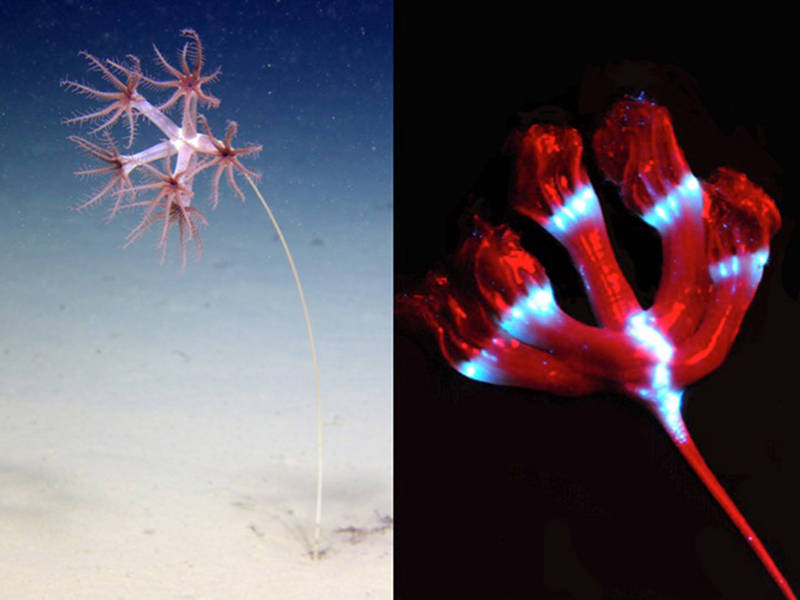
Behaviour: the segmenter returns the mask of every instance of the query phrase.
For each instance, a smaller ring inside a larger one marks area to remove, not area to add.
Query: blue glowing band
[[[752,253],[743,255],[733,255],[709,266],[709,273],[713,282],[717,284],[728,278],[736,277],[743,271],[747,271],[750,275],[750,284],[757,285],[760,281],[763,274],[763,270],[768,261],[769,253],[767,249],[763,249]]]
[[[513,336],[524,341],[531,341],[528,334],[530,322],[552,325],[551,321],[558,315],[558,308],[550,284],[544,286],[533,286],[528,290],[528,294],[513,305],[509,310],[505,318],[501,320],[500,327]]]
[[[649,351],[658,361],[652,369],[650,386],[637,389],[639,396],[654,405],[666,425],[678,441],[686,442],[686,432],[680,412],[681,406],[682,391],[671,388],[672,373],[669,364],[674,353],[674,348],[661,331],[655,326],[653,317],[649,316],[644,312],[639,312],[629,318],[626,333],[637,342]]]
[[[600,214],[599,202],[591,185],[585,185],[580,188],[566,200],[565,204],[556,210],[545,225],[545,229],[557,238],[561,237],[574,228],[575,224],[591,216],[596,216]]]
[[[698,212],[702,210],[703,200],[700,182],[689,172],[674,189],[664,198],[655,204],[652,209],[643,215],[643,220],[656,229],[660,231],[670,226],[680,215],[684,206],[688,206],[691,210]]]
[[[645,312],[640,312],[630,316],[626,329],[626,333],[650,351],[660,362],[665,363],[671,360],[674,348],[657,327],[653,326],[653,318],[648,316]]]

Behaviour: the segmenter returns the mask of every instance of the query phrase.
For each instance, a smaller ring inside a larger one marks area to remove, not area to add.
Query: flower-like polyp
[[[469,242],[462,246],[458,259],[463,266],[472,265],[476,286],[497,327],[514,338],[568,362],[579,373],[604,380],[606,388],[620,381],[647,383],[643,376],[654,361],[649,352],[623,332],[586,325],[561,310],[556,301],[551,284],[543,267],[536,258],[523,249],[518,235],[505,226],[492,227],[476,216],[475,233]]]
[[[704,376],[720,365],[730,349],[759,283],[769,256],[769,240],[779,229],[781,222],[780,215],[769,197],[742,174],[726,168],[720,168],[703,185],[707,200],[704,212],[706,236],[706,265],[712,284],[708,301],[705,305],[699,327],[677,347],[673,371],[676,384],[682,387]]]
[[[742,534],[787,598],[796,598],[761,542],[710,470],[689,435],[681,415],[683,388],[717,368],[729,351],[756,290],[768,258],[770,240],[780,227],[780,216],[770,197],[743,174],[722,167],[704,182],[692,173],[674,134],[669,111],[645,99],[625,97],[611,108],[593,138],[594,153],[602,173],[619,188],[624,205],[655,230],[661,238],[664,263],[653,305],[645,309],[639,303],[616,260],[598,198],[582,163],[583,145],[579,132],[569,127],[536,124],[511,139],[514,167],[510,200],[513,209],[536,222],[564,246],[578,270],[598,325],[585,324],[561,311],[543,265],[521,245],[519,236],[506,225],[492,226],[475,216],[473,230],[445,269],[429,275],[419,289],[399,296],[397,313],[432,334],[443,357],[464,376],[488,383],[520,386],[572,397],[603,389],[620,392],[642,402],[657,417],[678,448]]]
[[[108,220],[124,209],[145,209],[139,224],[127,237],[128,245],[157,222],[161,222],[161,234],[158,245],[165,260],[169,232],[176,224],[179,232],[183,266],[185,267],[188,241],[194,240],[200,257],[199,226],[207,224],[205,218],[193,203],[195,177],[205,169],[215,167],[212,179],[212,210],[219,202],[219,181],[223,173],[234,192],[244,200],[244,195],[234,179],[236,173],[249,178],[258,178],[257,173],[246,168],[240,161],[240,157],[258,152],[261,146],[232,147],[237,125],[230,122],[223,141],[215,138],[206,118],[197,112],[199,104],[216,108],[221,102],[203,89],[203,85],[212,83],[219,77],[220,69],[204,76],[204,51],[198,34],[190,28],[180,32],[187,40],[179,54],[179,68],[173,67],[155,47],[157,62],[172,77],[165,82],[143,75],[140,60],[129,54],[127,64],[108,59],[102,61],[85,52],[81,53],[113,89],[106,91],[70,80],[61,82],[68,88],[108,106],[65,120],[66,124],[99,123],[89,133],[105,135],[99,143],[76,136],[71,137],[78,147],[103,163],[102,167],[80,171],[78,175],[108,175],[111,180],[88,200],[79,205],[78,209],[98,205],[109,196],[115,200]],[[138,116],[148,121],[161,132],[163,139],[142,150],[126,154],[119,154],[110,133],[111,128],[123,117],[128,127],[128,149],[133,146]],[[151,104],[138,89],[142,83],[152,88],[165,90],[174,89],[170,98],[160,105]],[[167,115],[166,110],[181,105],[180,126]],[[150,201],[136,201],[138,193],[150,191],[156,195]],[[135,183],[140,174],[152,180],[145,183]],[[164,162],[163,171],[152,166],[155,162]],[[198,132],[198,122],[202,125],[205,134]]]
[[[692,174],[675,137],[669,113],[666,109],[641,98],[625,98],[614,105],[593,137],[593,148],[598,165],[605,175],[620,188],[622,200],[626,207],[658,231],[662,244],[662,276],[652,312],[662,329],[673,342],[679,342],[697,327],[708,292],[709,276],[703,253],[686,251],[704,246],[704,221],[700,218],[704,204],[703,189],[698,179]]]
[[[515,184],[511,198],[512,208],[538,223],[565,246],[584,281],[586,291],[598,321],[607,328],[623,329],[628,317],[636,311],[636,299],[614,258],[611,244],[606,231],[598,199],[581,161],[583,146],[579,133],[572,128],[534,124],[527,132],[512,139],[511,147],[516,149],[515,172]]]
[[[580,396],[604,389],[603,381],[577,371],[563,359],[555,357],[545,350],[531,346],[513,337],[499,327],[494,316],[494,309],[485,303],[479,294],[474,293],[475,280],[472,273],[461,271],[456,264],[454,269],[446,275],[441,273],[429,273],[420,289],[400,296],[398,303],[399,314],[408,317],[410,323],[420,326],[423,331],[434,339],[442,355],[452,367],[469,378],[488,383],[534,388],[566,396]],[[477,244],[468,240],[462,248],[461,257],[470,256]]]

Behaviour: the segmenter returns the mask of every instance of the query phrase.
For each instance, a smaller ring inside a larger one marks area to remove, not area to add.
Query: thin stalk
[[[706,463],[685,427],[682,418],[678,417],[679,423],[669,423],[662,418],[662,423],[673,441],[681,453],[709,491],[726,513],[758,557],[787,600],[797,600],[789,584],[776,565],[763,544]]]
[[[305,298],[297,271],[287,243],[277,222],[269,206],[252,179],[247,173],[242,173],[259,199],[264,209],[272,223],[278,235],[286,255],[293,274],[302,307],[309,340],[314,372],[317,420],[317,480],[314,536],[312,548],[312,558],[316,561],[319,557],[319,545],[321,520],[323,459],[323,431],[318,362],[315,347],[310,319]]]

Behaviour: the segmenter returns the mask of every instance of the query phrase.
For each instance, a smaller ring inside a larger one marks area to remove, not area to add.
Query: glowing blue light
[[[716,284],[730,276],[732,271],[732,263],[730,258],[718,262],[709,266],[709,273],[713,282]]]
[[[757,286],[761,279],[764,267],[767,263],[769,256],[769,249],[761,249],[761,250],[754,252],[750,257],[752,279],[751,283]]]
[[[686,442],[686,431],[680,414],[682,391],[671,388],[671,372],[669,363],[674,353],[674,348],[661,331],[654,324],[654,319],[642,311],[630,317],[625,332],[651,352],[658,361],[652,371],[650,386],[636,390],[639,396],[652,404],[662,417],[663,421],[678,441]]]
[[[769,253],[768,249],[762,249],[752,254],[752,258],[754,265],[762,268],[768,263]]]
[[[669,385],[671,379],[671,375],[669,369],[665,363],[660,363],[654,367],[652,385],[655,388],[662,388]]]
[[[709,273],[714,283],[717,284],[722,280],[732,276],[738,276],[743,269],[749,271],[751,278],[751,284],[757,285],[762,276],[764,267],[768,259],[769,254],[767,249],[763,249],[742,258],[737,255],[733,255],[727,258],[709,266]]]
[[[507,324],[518,321],[521,322],[527,322],[533,319],[538,321],[551,316],[556,312],[557,306],[552,289],[548,284],[543,287],[537,286],[532,286],[525,297],[519,300],[509,311],[508,317],[503,321]]]
[[[488,352],[484,349],[485,350],[481,350],[481,355],[491,361],[496,363],[498,359],[497,358],[497,357],[492,354]]]
[[[534,286],[530,288],[527,295],[516,303],[508,312],[505,318],[500,321],[500,327],[508,333],[518,339],[527,343],[534,343],[531,337],[531,323],[554,325],[551,321],[558,316],[558,307],[554,297],[552,289],[548,283],[544,286]]]
[[[526,305],[533,313],[540,314],[551,314],[555,309],[556,305],[552,290],[548,288],[540,288],[529,294]]]
[[[670,210],[672,212],[677,215],[679,211],[679,205],[677,201],[673,195],[669,195],[667,199],[667,203]]]
[[[591,185],[587,185],[581,187],[571,196],[565,202],[565,204],[556,210],[545,227],[550,233],[556,237],[562,236],[577,223],[592,215],[596,215],[600,212],[598,200]]]
[[[703,201],[699,181],[689,172],[674,189],[664,198],[656,203],[650,211],[643,215],[643,220],[653,227],[660,231],[669,226],[679,217],[683,206],[687,206],[694,212],[702,210]]]
[[[579,195],[573,199],[572,203],[575,210],[578,214],[583,214],[587,209],[587,200],[581,195]]]
[[[652,317],[648,317],[645,312],[639,312],[629,318],[628,325],[625,332],[639,342],[654,354],[659,361],[664,362],[668,362],[671,358],[674,351],[672,346],[658,329],[649,323],[653,321]]]
[[[675,390],[668,390],[658,394],[657,403],[657,407],[663,418],[666,425],[679,442],[685,442],[687,439],[686,429],[681,414],[682,392]]]
[[[460,364],[457,369],[461,374],[471,379],[483,382],[487,382],[491,383],[495,381],[495,377],[493,375],[492,369],[482,361],[478,359],[475,359],[470,361],[466,361]]]

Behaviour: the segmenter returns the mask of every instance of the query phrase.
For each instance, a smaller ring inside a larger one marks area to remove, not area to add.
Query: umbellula
[[[792,600],[797,596],[760,539],[706,463],[688,431],[681,413],[685,388],[717,369],[730,350],[768,262],[770,241],[782,224],[780,214],[772,199],[742,173],[722,166],[703,182],[693,175],[676,138],[668,110],[640,96],[620,98],[611,108],[593,137],[593,153],[604,176],[620,188],[622,203],[661,236],[663,264],[655,299],[648,309],[642,307],[617,262],[599,200],[583,163],[583,140],[576,128],[535,122],[524,132],[513,133],[508,145],[515,166],[510,202],[512,209],[536,223],[564,247],[580,276],[598,325],[589,325],[572,317],[560,307],[544,265],[522,246],[521,236],[506,224],[495,226],[474,215],[474,226],[444,269],[432,270],[419,288],[398,296],[398,312],[408,323],[434,340],[442,357],[464,376],[481,382],[540,390],[566,396],[582,396],[606,389],[640,402],[657,418],[674,444],[731,520],[786,598]]]
[[[322,424],[318,366],[309,314],[299,277],[289,248],[271,209],[256,185],[258,174],[243,165],[241,160],[259,153],[261,146],[254,145],[235,147],[233,141],[238,129],[236,122],[228,122],[223,138],[216,138],[205,116],[198,113],[198,106],[217,108],[221,101],[203,88],[219,79],[220,69],[204,75],[204,52],[199,35],[192,29],[183,29],[180,34],[187,39],[179,53],[177,67],[170,63],[154,45],[156,61],[169,77],[163,81],[143,74],[140,59],[129,54],[124,62],[109,59],[101,60],[85,51],[80,53],[109,85],[110,89],[103,90],[71,80],[62,80],[62,85],[103,105],[96,110],[64,120],[66,124],[90,124],[89,137],[69,136],[71,140],[82,150],[100,162],[100,166],[78,171],[77,176],[107,176],[106,184],[75,209],[81,210],[111,200],[108,222],[121,211],[136,210],[141,212],[141,221],[127,234],[126,247],[154,226],[159,232],[158,246],[164,263],[171,231],[177,226],[183,270],[186,266],[188,242],[194,242],[198,260],[203,252],[198,227],[208,224],[206,218],[192,203],[194,196],[193,185],[196,176],[206,171],[211,174],[211,208],[219,205],[220,183],[223,176],[234,193],[243,201],[245,197],[237,182],[236,175],[244,178],[258,198],[276,231],[285,252],[294,277],[305,319],[313,364],[317,414],[317,479],[315,520],[311,555],[315,560],[321,555],[319,546],[322,491]],[[165,136],[162,141],[138,152],[121,153],[110,132],[117,122],[123,122],[128,130],[126,149],[132,148],[136,132],[136,119],[144,116]],[[171,94],[161,105],[152,105],[138,90],[142,84]],[[179,126],[165,112],[176,105],[182,109]]]

